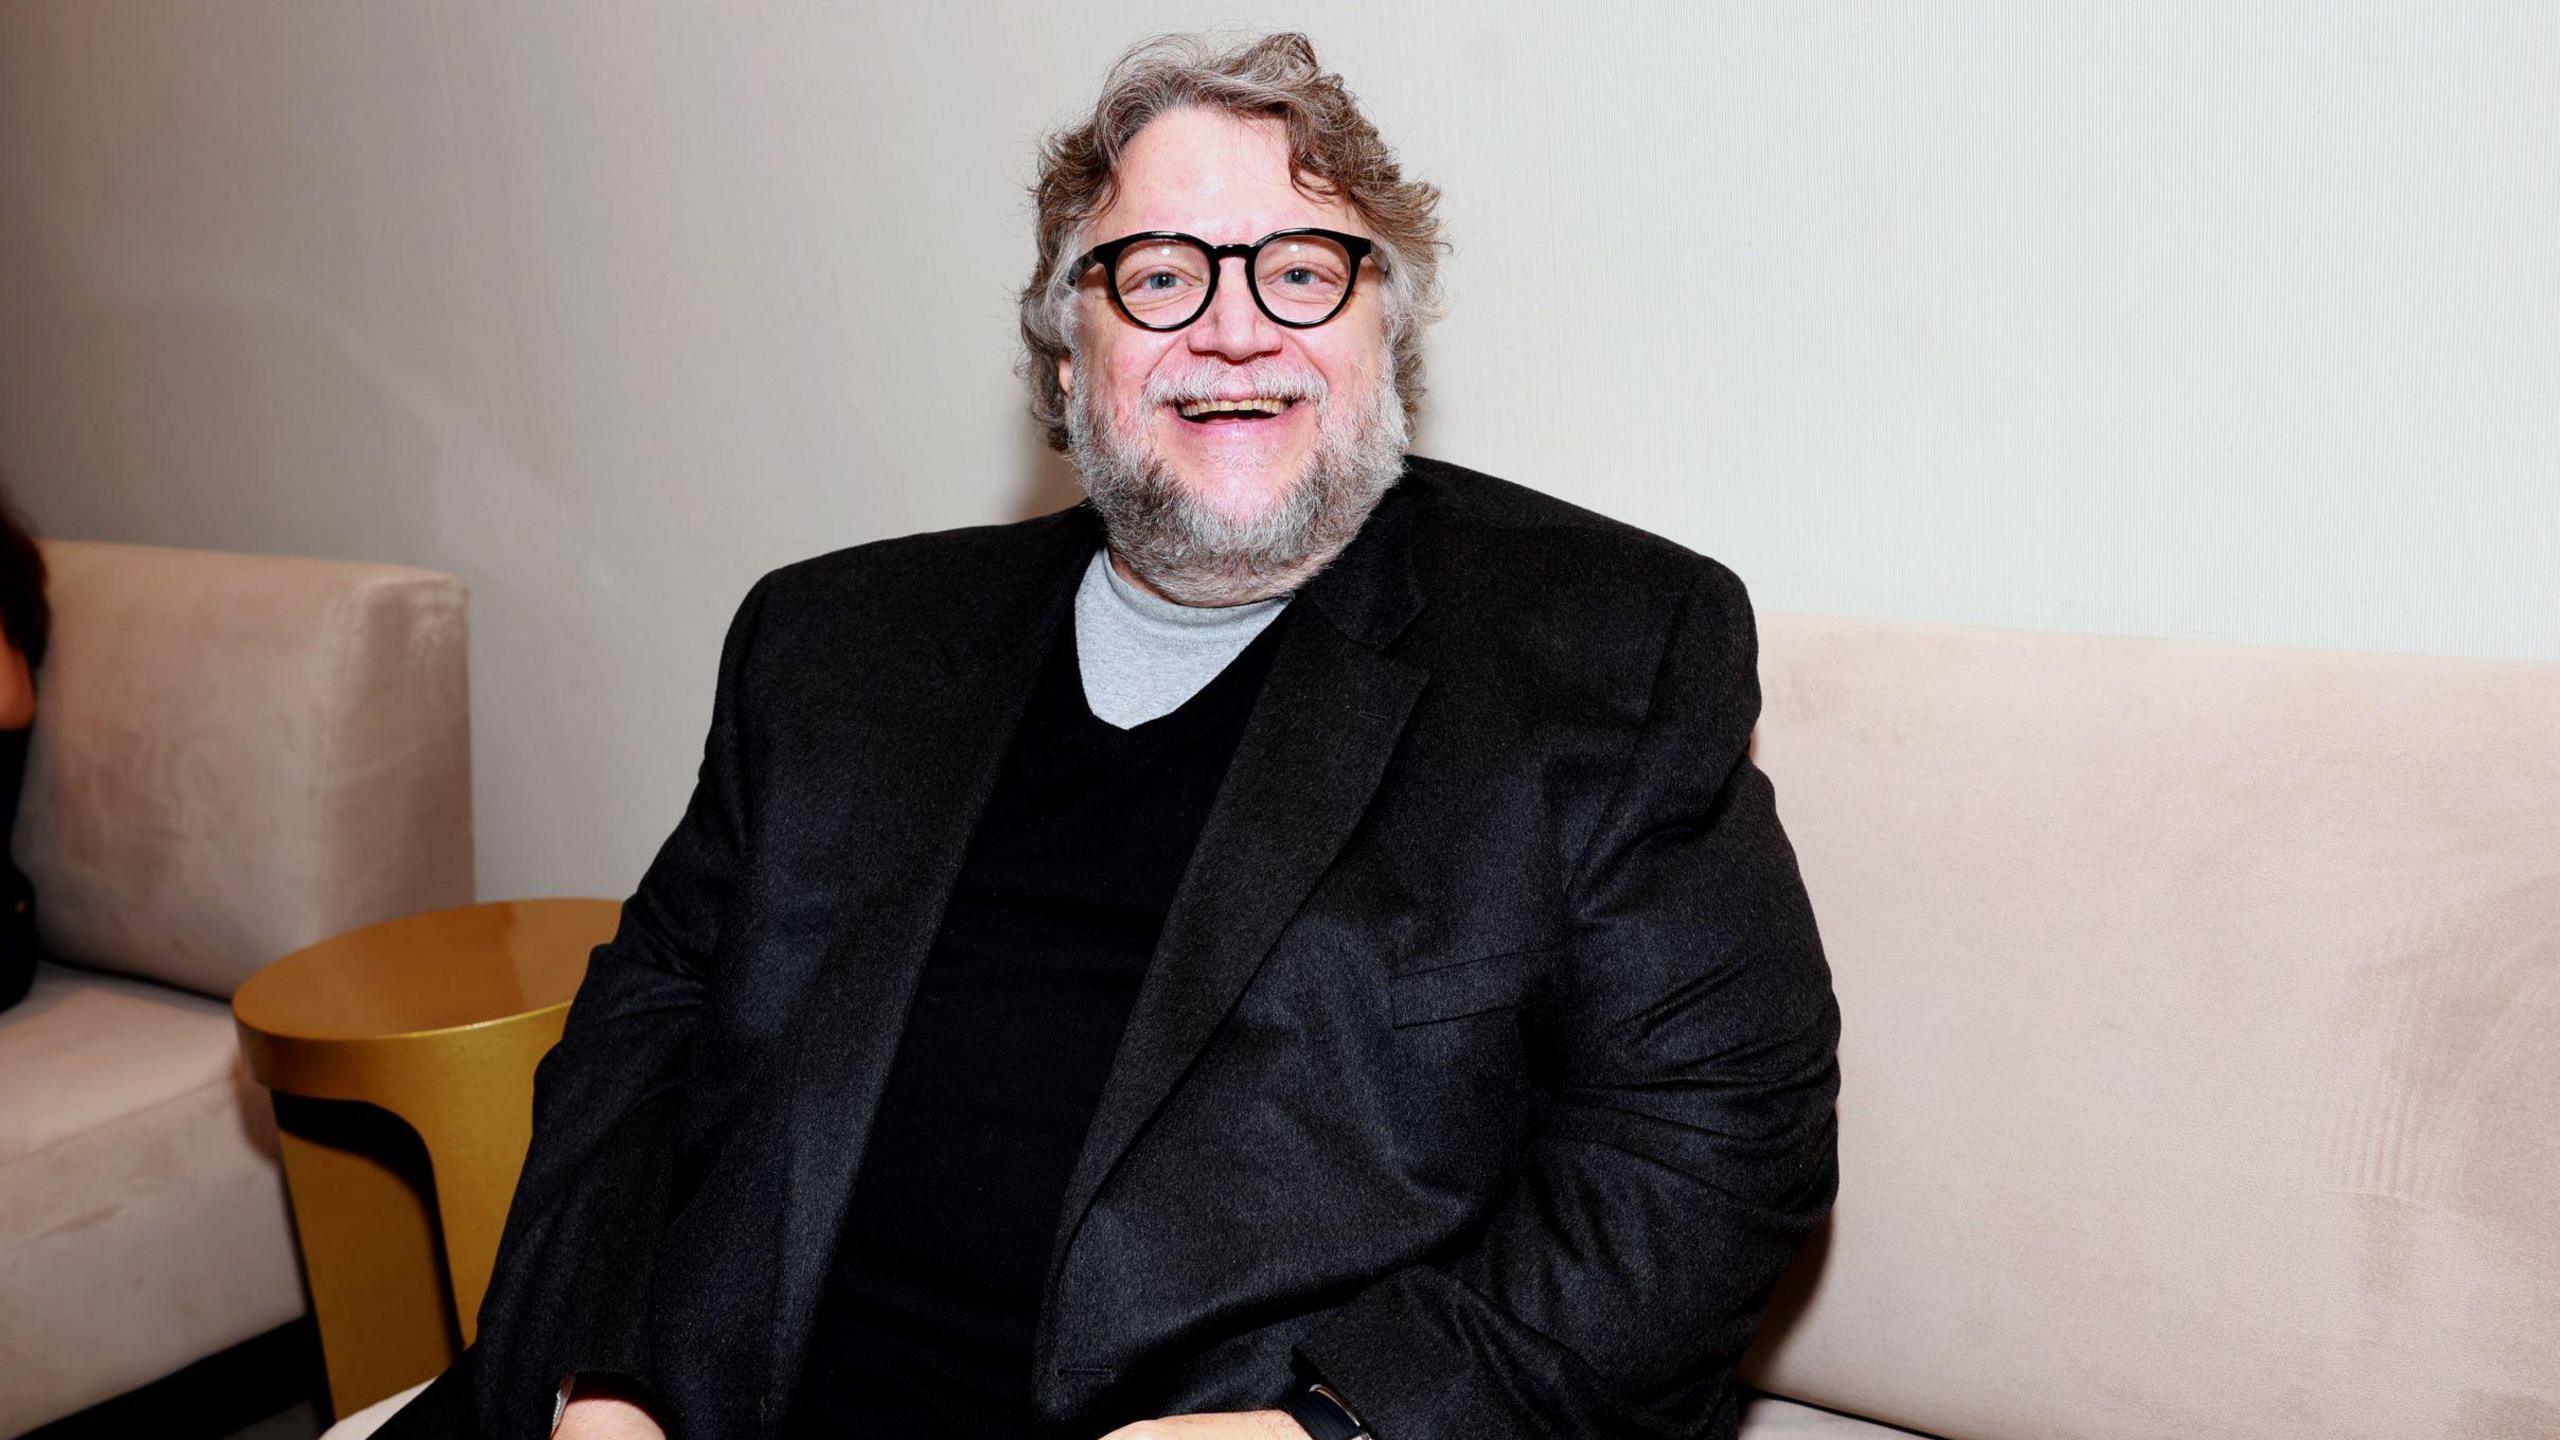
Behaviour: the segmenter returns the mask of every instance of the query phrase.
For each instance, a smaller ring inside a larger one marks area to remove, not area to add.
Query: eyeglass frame
[[[1226,257],[1243,259],[1248,293],[1261,313],[1276,324],[1293,329],[1312,329],[1328,323],[1346,308],[1357,289],[1357,279],[1363,259],[1375,260],[1383,275],[1385,264],[1374,240],[1320,227],[1298,227],[1272,232],[1249,244],[1216,245],[1184,232],[1162,230],[1138,232],[1097,245],[1078,258],[1070,282],[1080,284],[1085,273],[1097,265],[1104,267],[1105,289],[1117,310],[1134,325],[1154,333],[1173,333],[1198,322],[1214,302]],[[1323,317],[1309,321],[1292,321],[1275,313],[1262,295],[1255,274],[1255,261],[1263,247],[1274,241],[1312,235],[1342,246],[1351,265],[1340,300]],[[1172,325],[1154,325],[1139,319],[1130,309],[1113,276],[1119,257],[1131,246],[1146,241],[1179,241],[1210,256],[1209,279],[1199,306],[1191,315]]]

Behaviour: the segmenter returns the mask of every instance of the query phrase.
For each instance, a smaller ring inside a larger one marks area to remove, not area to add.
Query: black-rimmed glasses
[[[1102,266],[1115,304],[1129,321],[1153,332],[1177,330],[1200,318],[1214,298],[1222,261],[1231,256],[1244,259],[1248,288],[1259,309],[1275,323],[1292,328],[1310,328],[1328,322],[1348,304],[1361,260],[1373,254],[1374,242],[1362,237],[1311,227],[1274,232],[1253,243],[1216,246],[1186,233],[1166,231],[1140,232],[1097,245],[1078,260],[1074,277],[1078,282],[1089,268]]]

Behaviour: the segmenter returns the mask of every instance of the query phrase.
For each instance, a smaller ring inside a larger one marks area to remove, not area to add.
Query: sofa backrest
[[[1843,1007],[1842,1188],[1832,1221],[1782,1287],[1748,1374],[1777,1393],[1934,1433],[1984,1440],[2560,1436],[2560,666],[1800,618],[1763,617],[1758,751],[1806,875]]]
[[[36,888],[40,944],[58,957],[225,997],[256,968],[288,951],[358,925],[473,899],[465,586],[453,576],[411,567],[72,541],[44,541],[53,624],[11,851]]]

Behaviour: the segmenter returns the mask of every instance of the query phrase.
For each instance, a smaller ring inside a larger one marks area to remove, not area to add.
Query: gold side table
[[[543,899],[480,904],[408,916],[351,931],[283,956],[248,978],[233,997],[235,1020],[251,1072],[275,1093],[282,1158],[336,1415],[343,1416],[443,1371],[472,1339],[508,1206],[529,1143],[534,1067],[560,1034],[592,948],[612,938],[621,906],[611,900]]]

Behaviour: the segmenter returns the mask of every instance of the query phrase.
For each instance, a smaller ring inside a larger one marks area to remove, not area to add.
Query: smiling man
[[[1021,307],[1033,412],[1082,475],[1088,502],[1042,519],[865,544],[780,568],[757,582],[727,633],[697,790],[591,967],[537,1085],[536,1128],[474,1347],[386,1435],[601,1436],[1322,1440],[1733,1435],[1736,1367],[1774,1282],[1833,1200],[1836,1010],[1809,903],[1748,740],[1757,710],[1752,612],[1732,572],[1684,547],[1500,480],[1406,454],[1440,246],[1433,188],[1411,181],[1301,36],[1231,46],[1173,37],[1125,56],[1090,118],[1051,140],[1038,184],[1038,259]]]
[[[1041,404],[1061,408],[1072,457],[1109,534],[1116,569],[1151,592],[1190,606],[1229,606],[1289,594],[1346,544],[1401,471],[1408,432],[1390,337],[1418,327],[1414,272],[1429,275],[1433,195],[1420,185],[1388,182],[1411,231],[1392,262],[1345,196],[1301,190],[1284,120],[1157,103],[1160,114],[1117,145],[1101,130],[1072,134],[1056,146],[1043,188],[1045,240],[1060,233],[1113,236],[1058,269],[1066,251],[1044,256],[1024,324],[1034,357],[1054,356],[1056,388],[1039,387]],[[1400,278],[1361,287],[1359,275],[1384,263]],[[1107,196],[1099,215],[1077,214]]]

